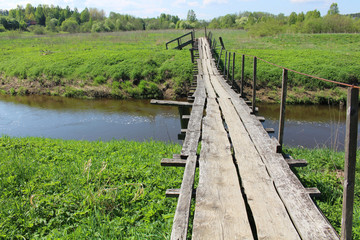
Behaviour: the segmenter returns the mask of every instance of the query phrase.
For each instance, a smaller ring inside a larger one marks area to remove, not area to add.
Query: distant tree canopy
[[[14,9],[8,10],[0,10],[0,32],[12,30],[32,31],[36,33],[43,34],[47,31],[52,32],[57,32],[61,31],[73,33],[78,32],[102,32],[144,30],[173,29],[189,29],[206,27],[222,29],[220,28],[245,29],[253,36],[264,36],[282,33],[323,33],[360,32],[360,13],[347,15],[341,15],[337,3],[332,3],[326,15],[322,17],[318,10],[297,13],[293,11],[288,17],[281,13],[277,15],[264,12],[241,12],[237,14],[229,14],[215,18],[209,21],[198,20],[195,11],[191,9],[187,11],[187,18],[182,20],[178,16],[162,13],[157,18],[140,18],[129,15],[111,12],[107,18],[104,11],[96,8],[86,8],[80,12],[76,8],[72,10],[70,7],[62,8],[58,6],[50,6],[45,4],[36,6],[29,4],[24,7],[19,5]]]

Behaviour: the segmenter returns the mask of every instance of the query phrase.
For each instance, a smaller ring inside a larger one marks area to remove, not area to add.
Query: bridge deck
[[[199,182],[196,191],[196,198],[192,237],[196,239],[339,239],[336,232],[318,209],[306,190],[290,169],[282,155],[275,152],[276,142],[270,138],[260,122],[253,114],[243,99],[235,92],[231,88],[219,73],[211,54],[209,45],[206,39],[199,38],[199,50],[197,88],[194,94],[195,100],[193,104],[188,127],[181,155],[187,160],[183,182],[180,193],[178,205],[174,220],[172,239],[185,239],[187,230],[182,229],[188,215],[188,209],[184,206],[184,202],[189,203],[189,197],[196,166],[196,153],[199,141],[201,140],[201,150],[198,158],[199,164]]]

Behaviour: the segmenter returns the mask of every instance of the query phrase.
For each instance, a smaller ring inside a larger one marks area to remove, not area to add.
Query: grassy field
[[[286,152],[296,159],[306,159],[308,162],[308,166],[303,168],[296,168],[294,171],[305,187],[317,187],[321,193],[321,197],[315,200],[316,203],[323,212],[335,229],[340,233],[341,227],[342,203],[344,172],[344,152],[336,152],[326,148],[311,149],[299,148],[289,148],[284,151]],[[360,150],[357,153],[356,177],[355,184],[355,199],[353,217],[353,239],[360,239],[360,157],[359,159]]]
[[[171,158],[172,154],[180,152],[181,146],[152,141],[143,143],[127,141],[97,142],[56,140],[37,138],[18,138],[0,137],[0,239],[87,239],[91,238],[102,239],[168,239],[177,200],[173,198],[165,198],[165,190],[169,188],[180,188],[183,168],[165,168],[160,166],[160,160],[165,157]]]
[[[24,95],[33,93],[38,94],[61,95],[71,97],[82,97],[143,98],[158,98],[179,96],[185,93],[187,85],[192,77],[192,67],[189,51],[165,50],[165,43],[170,40],[183,34],[184,31],[143,31],[139,32],[128,32],[89,34],[34,36],[28,34],[4,33],[0,34],[0,79],[2,83],[1,89],[7,93]]]
[[[93,142],[83,141],[56,140],[39,138],[12,138],[4,136],[0,138],[0,220],[0,238],[13,238],[32,239],[36,238],[57,239],[87,239],[91,237],[105,239],[169,239],[177,199],[165,198],[165,190],[169,188],[179,188],[182,180],[183,168],[165,168],[160,166],[160,160],[165,157],[171,157],[173,153],[179,153],[182,146],[172,144],[152,141],[143,143],[127,141]],[[306,187],[317,187],[323,194],[316,202],[335,228],[339,232],[341,217],[344,152],[334,152],[328,149],[317,149],[289,148],[285,150],[295,158],[305,158],[309,163],[308,167],[295,169],[296,173]],[[360,239],[360,175],[356,174],[354,220],[353,239]],[[357,174],[360,169],[360,162],[357,163]]]
[[[359,81],[360,64],[358,60],[360,57],[360,34],[284,34],[273,37],[253,38],[249,37],[246,32],[238,30],[213,30],[213,36],[217,38],[222,36],[226,50],[237,53],[235,72],[235,78],[240,80],[241,74],[241,55],[244,54],[258,57],[278,65],[315,76],[346,83],[351,83]],[[314,79],[289,72],[289,85],[290,91],[288,99],[289,103],[323,103],[344,101],[346,95],[343,88],[335,88],[334,84],[324,82]],[[281,79],[282,69],[273,66],[258,60],[257,80],[258,88],[267,87],[266,94],[267,100],[279,101],[279,89],[281,85]],[[248,89],[252,78],[253,62],[253,57],[245,57],[245,74],[247,79]],[[263,97],[259,94],[259,98]]]
[[[24,95],[29,94],[39,94],[58,95],[70,97],[151,98],[172,98],[186,95],[187,85],[192,77],[192,67],[189,50],[164,50],[166,42],[186,32],[172,29],[171,31],[148,31],[88,34],[35,36],[27,33],[8,32],[0,34],[0,78],[2,85],[0,89],[3,93]],[[241,54],[254,55],[276,64],[309,74],[337,81],[351,83],[359,80],[360,64],[358,60],[360,56],[360,34],[284,34],[272,37],[252,38],[244,30],[212,30],[215,39],[222,35],[226,49],[237,53],[235,72],[235,78],[240,80]],[[344,101],[346,95],[343,88],[336,88],[331,84],[292,73],[289,73],[289,86],[288,103],[324,103]],[[258,88],[267,88],[258,95],[258,99],[273,102],[279,101],[279,90],[282,70],[258,60]],[[246,66],[245,71],[247,82],[246,92],[250,93],[250,81],[252,77],[252,57],[246,57]],[[204,36],[204,30],[197,30],[196,37]]]

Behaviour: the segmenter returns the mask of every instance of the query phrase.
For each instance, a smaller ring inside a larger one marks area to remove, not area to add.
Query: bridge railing
[[[192,44],[193,46],[195,39],[195,30],[192,31],[187,33],[170,41],[166,43],[166,49],[168,49],[168,45],[171,43],[176,42],[177,44],[177,46],[173,48],[175,49],[179,49],[180,50],[186,46],[190,44]],[[185,38],[189,36],[190,36],[190,39],[187,39]],[[185,39],[185,43],[184,41]]]
[[[221,37],[219,37],[220,45],[218,49],[216,40],[210,32],[205,32],[205,36],[208,40],[210,44],[212,52],[215,57],[217,67],[224,77],[233,88],[238,91],[241,97],[245,97],[244,89],[245,85],[245,57],[251,58],[253,63],[252,84],[251,82],[252,92],[252,112],[256,113],[256,96],[257,64],[258,60],[276,67],[282,69],[281,100],[280,104],[278,140],[279,144],[276,149],[277,152],[282,152],[285,123],[286,101],[288,86],[288,72],[291,72],[322,81],[335,84],[343,87],[347,87],[346,120],[345,145],[344,185],[343,192],[343,205],[341,225],[341,239],[352,239],[352,228],[353,214],[354,196],[357,143],[358,125],[359,91],[360,87],[352,84],[343,83],[299,72],[270,62],[261,58],[251,55],[241,54],[241,77],[239,81],[235,80],[236,53],[226,50]]]

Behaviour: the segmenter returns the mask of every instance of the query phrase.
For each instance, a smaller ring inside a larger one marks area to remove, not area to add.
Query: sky
[[[207,20],[224,15],[248,11],[261,11],[275,14],[284,13],[287,17],[292,12],[304,12],[311,11],[316,9],[320,11],[322,16],[326,14],[330,6],[333,2],[337,2],[341,14],[360,13],[360,0],[269,0],[175,0],[171,1],[167,0],[26,0],[22,1],[12,0],[0,0],[0,9],[8,9],[16,8],[18,4],[25,7],[28,2],[34,6],[42,4],[64,7],[68,6],[72,9],[77,8],[81,12],[85,7],[103,9],[107,15],[112,11],[117,13],[128,14],[138,17],[144,18],[151,17],[156,17],[163,13],[179,16],[182,19],[186,19],[187,13],[190,9],[194,10],[196,15],[197,19]]]

